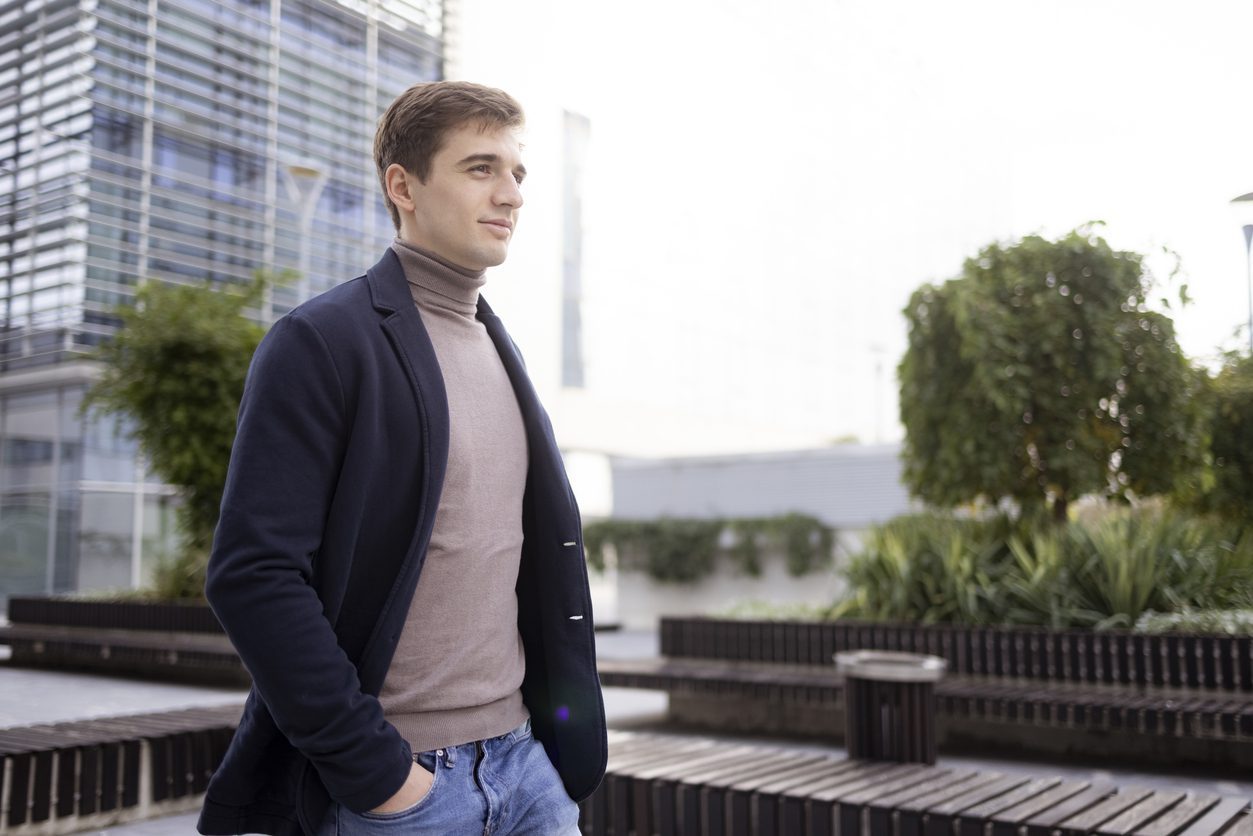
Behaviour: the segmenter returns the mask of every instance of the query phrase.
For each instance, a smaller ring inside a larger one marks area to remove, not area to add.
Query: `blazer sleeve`
[[[366,811],[388,800],[403,784],[412,766],[410,747],[384,716],[378,699],[362,692],[356,668],[341,648],[311,580],[313,559],[318,552],[349,430],[345,395],[331,350],[315,326],[297,314],[280,319],[261,342],[250,368],[240,409],[219,522],[207,571],[206,596],[252,677],[256,691],[286,739],[312,763],[330,795],[354,811]]]

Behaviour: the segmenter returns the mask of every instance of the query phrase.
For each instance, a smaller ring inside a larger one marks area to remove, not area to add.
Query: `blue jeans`
[[[418,836],[578,836],[579,807],[568,796],[541,743],[533,738],[529,720],[505,735],[481,741],[415,754],[415,761],[435,776],[429,791],[416,805],[400,812],[386,814],[356,813],[334,802],[318,836]]]

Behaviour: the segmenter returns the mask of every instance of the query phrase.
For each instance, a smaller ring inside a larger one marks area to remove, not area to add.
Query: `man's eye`
[[[486,164],[475,165],[471,170],[473,171],[486,173],[490,173],[490,166]]]
[[[521,186],[525,178],[524,176],[519,174],[514,174],[514,178],[517,184],[517,185]]]

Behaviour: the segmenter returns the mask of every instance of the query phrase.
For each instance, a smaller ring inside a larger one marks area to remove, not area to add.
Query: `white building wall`
[[[693,457],[658,460],[615,460],[613,464],[614,517],[626,519],[741,517],[765,517],[795,512],[809,514],[842,531],[856,532],[918,508],[901,481],[900,445],[842,445],[829,448],[749,455]]]
[[[666,292],[676,270],[686,271],[692,255],[659,251],[657,270],[643,271],[637,265],[652,260],[650,242],[617,206],[616,191],[628,179],[642,176],[613,126],[624,118],[653,119],[650,113],[623,114],[594,80],[603,77],[616,51],[597,59],[597,28],[586,25],[587,9],[572,0],[457,0],[448,22],[449,54],[447,76],[503,87],[520,100],[527,112],[525,209],[507,263],[489,272],[485,295],[505,321],[523,353],[563,448],[620,455],[651,456],[799,448],[828,442],[832,434],[815,402],[831,387],[814,373],[811,392],[793,392],[813,409],[773,409],[768,386],[757,400],[739,390],[777,377],[770,368],[774,363],[819,362],[821,354],[800,340],[783,353],[778,345],[762,344],[760,352],[745,350],[740,318],[715,297],[704,310],[691,308],[691,287],[681,295]],[[586,387],[574,390],[561,387],[562,218],[563,118],[569,110],[591,119],[584,220],[583,313]],[[679,189],[656,193],[657,211],[688,198]],[[712,275],[692,277],[696,284],[720,280]],[[645,43],[638,60],[649,61]],[[668,257],[684,267],[674,268],[664,262]],[[587,488],[603,494],[604,484]],[[813,331],[812,343],[826,339]]]

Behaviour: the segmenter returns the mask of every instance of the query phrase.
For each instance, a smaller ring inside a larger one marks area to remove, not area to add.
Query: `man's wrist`
[[[405,782],[395,794],[381,805],[372,809],[370,813],[381,814],[397,813],[410,808],[422,801],[430,790],[434,780],[434,775],[416,762],[413,762]]]

